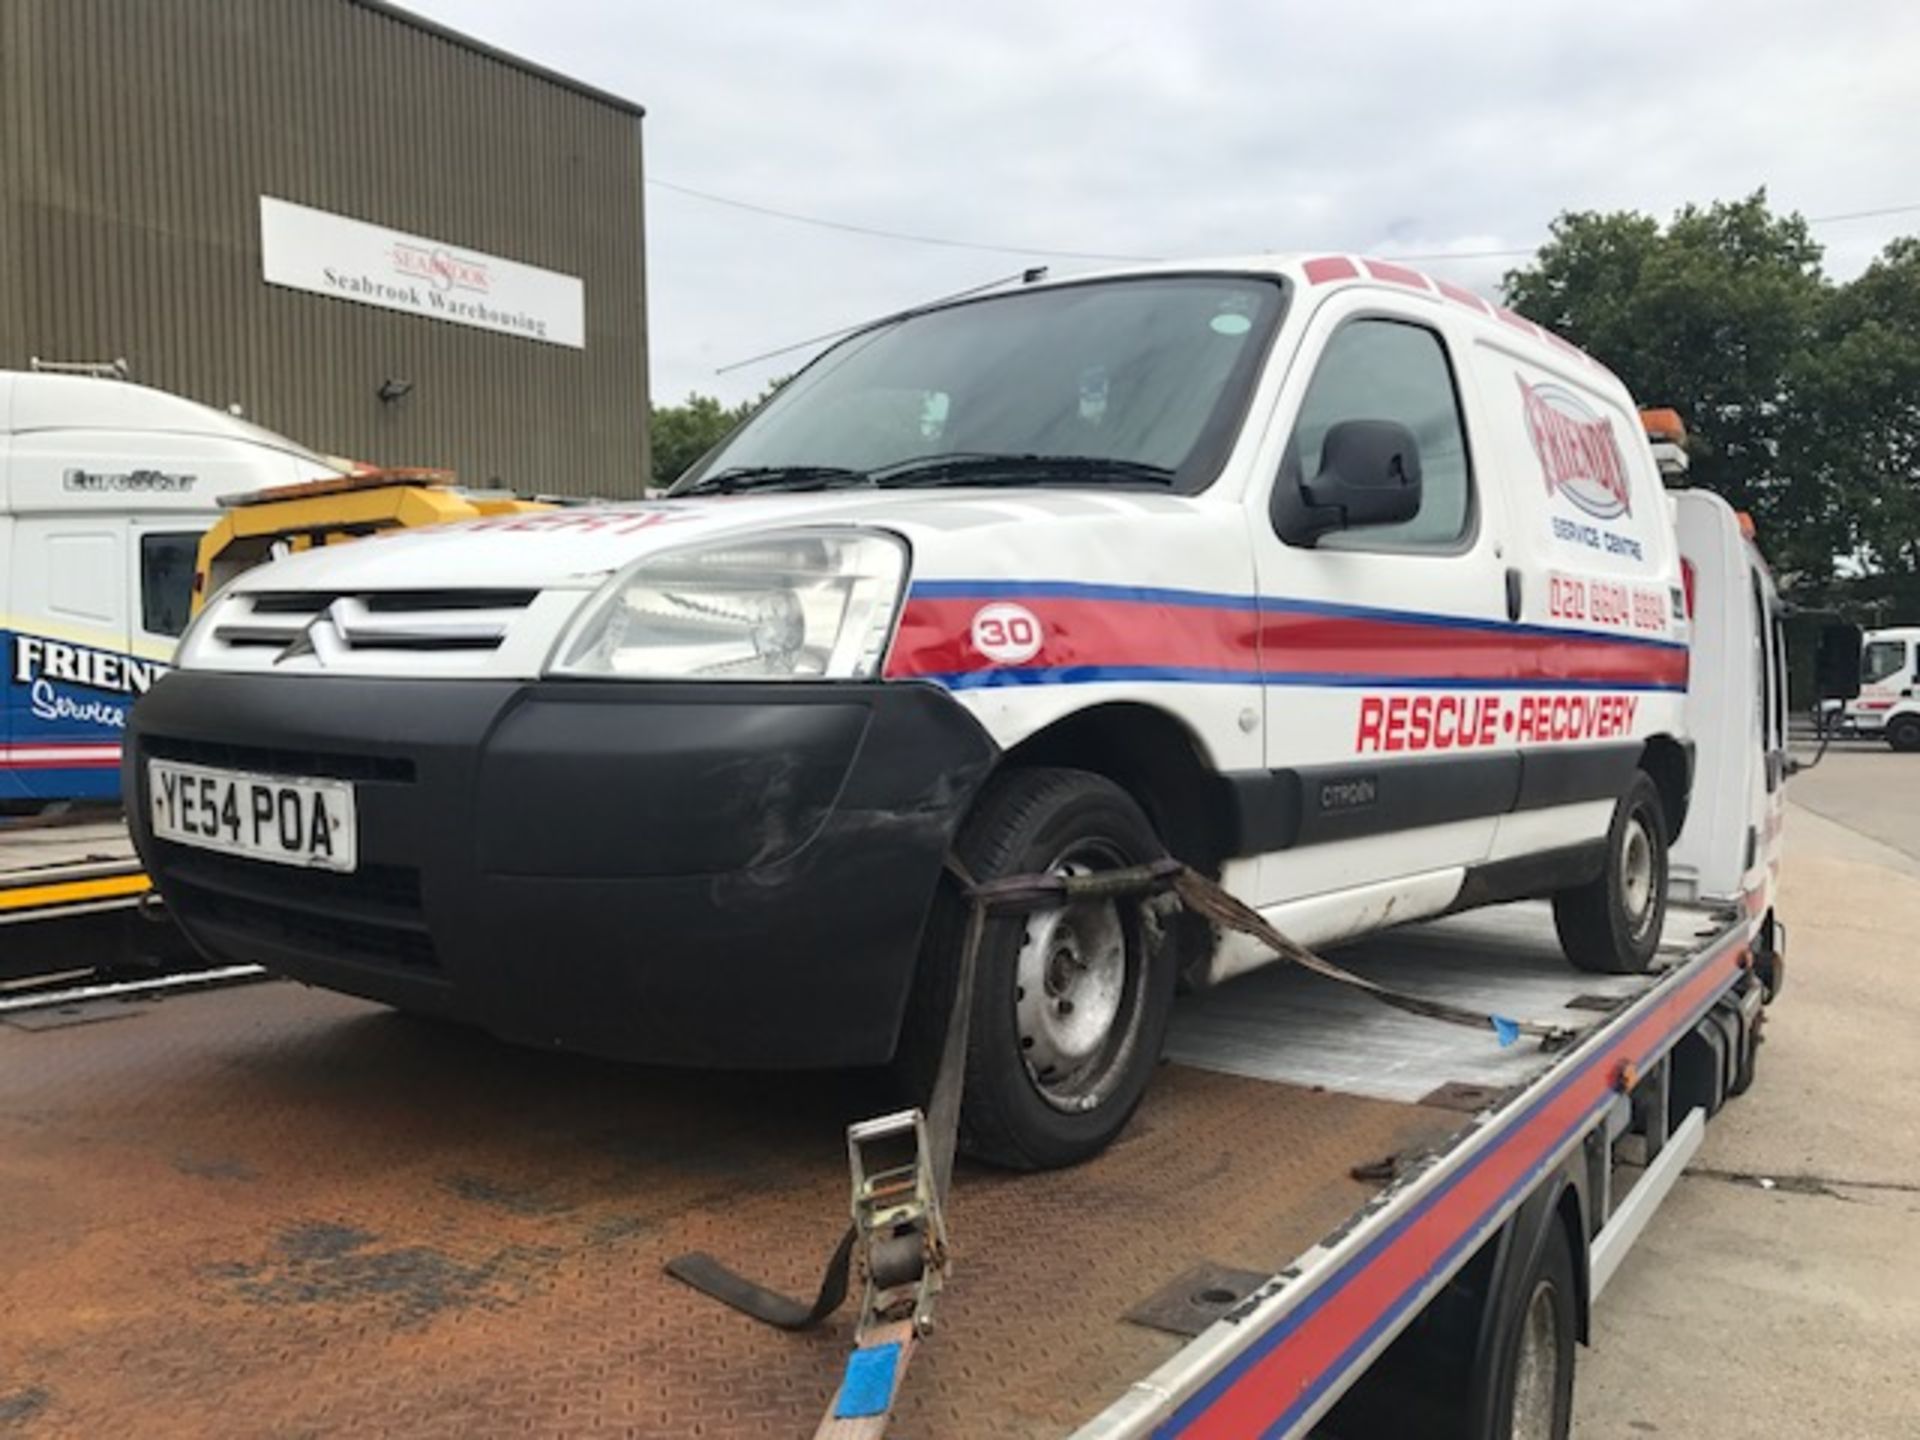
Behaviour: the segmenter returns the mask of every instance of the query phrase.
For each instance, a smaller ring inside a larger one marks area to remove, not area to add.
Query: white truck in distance
[[[1694,767],[1686,716],[1689,629],[1673,511],[1625,388],[1575,347],[1470,293],[1390,263],[1326,256],[1149,268],[977,297],[878,322],[823,355],[657,503],[492,520],[292,557],[246,574],[213,599],[134,718],[127,774],[135,837],[171,911],[207,952],[534,1043],[666,1063],[784,1067],[895,1063],[923,1075],[941,1037],[960,932],[949,854],[975,877],[1124,868],[1167,852],[1208,871],[1292,938],[1317,946],[1457,909],[1549,895],[1568,959],[1587,970],[1638,972],[1653,962]],[[1123,1126],[1152,1075],[1176,982],[1209,986],[1270,958],[1258,947],[1184,921],[1162,933],[1133,906],[1089,903],[991,926],[977,976],[962,1139],[974,1153],[1012,1166],[1059,1166],[1097,1153]]]
[[[1902,626],[1869,631],[1864,638],[1860,693],[1842,710],[1843,727],[1857,735],[1884,738],[1895,751],[1920,751],[1920,626]]]

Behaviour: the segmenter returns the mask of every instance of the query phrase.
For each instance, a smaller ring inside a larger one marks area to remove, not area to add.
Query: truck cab
[[[1883,738],[1895,751],[1920,751],[1920,626],[1902,626],[1869,631],[1864,638],[1860,694],[1845,706],[1843,723],[1853,734]]]
[[[0,695],[0,808],[27,809],[72,799],[111,800],[119,794],[120,744],[128,710],[164,670],[189,619],[199,538],[219,515],[218,499],[233,493],[340,472],[340,465],[241,419],[175,395],[115,380],[56,374],[0,372],[0,642],[7,669]]]
[[[1673,495],[1694,633],[1687,704],[1689,732],[1698,747],[1695,795],[1685,827],[1672,853],[1672,879],[1676,895],[1687,901],[1735,906],[1746,916],[1757,965],[1770,991],[1779,984],[1780,932],[1775,913],[1784,828],[1786,783],[1792,768],[1788,755],[1786,642],[1782,606],[1773,578],[1753,538],[1751,522],[1712,492],[1688,488]]]
[[[657,502],[490,518],[288,557],[242,575],[210,602],[135,715],[126,771],[135,839],[171,910],[207,952],[539,1044],[652,1062],[781,1068],[892,1063],[914,1085],[953,1008],[968,884],[1014,874],[1086,875],[1178,856],[1303,945],[1330,945],[1408,921],[1521,897],[1551,897],[1562,950],[1581,969],[1635,974],[1653,966],[1693,767],[1686,712],[1689,632],[1673,513],[1626,389],[1597,361],[1518,315],[1397,264],[1329,255],[1153,267],[971,297],[886,319],[833,346]],[[964,1136],[974,1154],[1019,1167],[1086,1159],[1119,1132],[1153,1074],[1175,985],[1210,986],[1274,958],[1262,945],[1108,900],[991,924],[977,966]]]

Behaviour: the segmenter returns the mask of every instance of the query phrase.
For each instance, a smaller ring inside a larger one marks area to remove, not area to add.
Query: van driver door
[[[1299,373],[1289,375],[1277,412],[1279,453],[1271,489],[1250,521],[1258,580],[1272,848],[1263,856],[1259,881],[1265,906],[1283,906],[1298,935],[1327,939],[1445,908],[1458,894],[1463,868],[1486,859],[1499,814],[1517,782],[1517,753],[1490,695],[1500,674],[1511,587],[1502,548],[1504,509],[1476,465],[1466,348],[1439,307],[1382,306],[1379,292],[1349,291],[1329,297],[1310,320]],[[1412,519],[1287,539],[1289,512],[1306,503],[1302,486],[1321,473],[1336,426],[1382,420],[1403,427],[1416,443],[1423,487]]]

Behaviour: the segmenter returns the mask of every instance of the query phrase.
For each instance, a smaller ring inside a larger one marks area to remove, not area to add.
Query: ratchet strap
[[[835,1398],[816,1435],[834,1440],[862,1440],[883,1435],[917,1342],[932,1329],[932,1303],[950,1267],[943,1213],[956,1151],[974,982],[988,907],[974,882],[956,859],[947,866],[964,893],[972,897],[941,1051],[925,1115],[916,1109],[849,1127],[848,1142],[853,1181],[853,1220],[827,1263],[816,1297],[810,1305],[748,1280],[701,1251],[674,1258],[665,1265],[668,1274],[752,1318],[791,1332],[814,1329],[846,1301],[857,1251],[867,1280],[852,1352]],[[869,1171],[869,1149],[890,1143],[912,1143],[910,1163]]]
[[[1395,1008],[1428,1018],[1478,1029],[1492,1029],[1503,1047],[1522,1034],[1534,1037],[1551,1046],[1573,1039],[1578,1030],[1562,1024],[1515,1019],[1388,987],[1339,966],[1285,936],[1256,911],[1209,878],[1183,865],[1173,882],[1174,892],[1187,909],[1224,927],[1250,936],[1285,960],[1322,977],[1357,990]]]
[[[1358,990],[1383,1003],[1426,1018],[1494,1032],[1503,1046],[1526,1034],[1552,1046],[1576,1035],[1574,1027],[1507,1017],[1396,989],[1337,965],[1287,937],[1250,906],[1233,896],[1216,881],[1169,857],[1138,867],[1080,875],[1037,874],[1010,877],[974,886],[975,901],[987,909],[1029,910],[1092,900],[1142,898],[1170,892],[1183,908],[1208,921],[1253,938],[1280,958],[1331,981]]]

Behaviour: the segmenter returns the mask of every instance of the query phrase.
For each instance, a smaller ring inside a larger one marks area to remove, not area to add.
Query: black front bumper
[[[173,673],[136,706],[125,745],[125,791],[134,839],[169,908],[199,947],[224,962],[250,962],[325,987],[476,1024],[512,1040],[661,1063],[790,1067],[878,1063],[892,1055],[922,927],[954,829],[997,756],[991,738],[943,690],[914,684],[705,685],[373,679]],[[155,756],[245,771],[352,780],[357,797],[358,869],[345,875],[246,860],[160,841],[151,834],[145,760]]]

